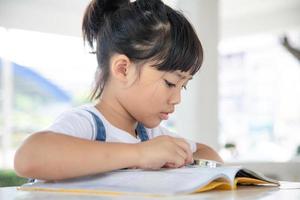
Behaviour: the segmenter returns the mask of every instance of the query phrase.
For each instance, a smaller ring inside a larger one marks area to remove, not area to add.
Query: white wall
[[[240,36],[263,33],[277,33],[281,34],[288,30],[300,30],[300,0],[250,0],[220,0],[220,33],[221,39],[231,38]]]
[[[282,31],[289,29],[299,28],[300,24],[300,1],[298,0],[247,0],[219,0],[220,32],[220,38],[223,39],[242,35],[268,31]],[[14,0],[0,0],[0,25],[9,28],[16,28],[61,34],[67,35],[80,36],[81,32],[81,19],[85,8],[89,0]],[[182,6],[193,9],[195,4],[192,0],[181,1],[177,0],[165,0],[168,4],[175,5],[177,1]],[[202,9],[209,5],[199,0]],[[196,12],[200,15],[200,9]]]
[[[80,36],[81,34],[81,23],[83,15],[85,8],[88,4],[89,0],[20,0],[0,0],[0,26],[8,28],[14,28],[28,30],[32,30],[41,32],[61,34],[65,35]]]

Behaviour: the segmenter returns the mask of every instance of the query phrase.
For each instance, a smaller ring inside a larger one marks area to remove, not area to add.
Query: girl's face
[[[122,94],[119,96],[123,106],[133,118],[142,123],[148,128],[153,128],[159,125],[162,120],[168,120],[169,114],[173,113],[175,109],[175,105],[179,104],[181,100],[181,91],[186,87],[187,83],[193,77],[187,72],[178,71],[170,72],[158,71],[156,68],[146,64],[142,67],[140,75],[137,75],[136,80],[131,86],[123,90]]]

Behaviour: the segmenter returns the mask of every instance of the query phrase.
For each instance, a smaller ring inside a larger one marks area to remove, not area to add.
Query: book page
[[[212,181],[218,179],[225,181],[227,180],[230,184],[234,181],[234,177],[236,173],[240,168],[234,167],[219,167],[215,168],[197,167],[185,167],[177,169],[163,169],[156,171],[138,170],[140,169],[130,170],[120,170],[112,172],[91,176],[54,182],[39,182],[23,185],[20,189],[27,190],[31,188],[43,190],[48,189],[57,191],[61,190],[68,191],[66,190],[95,191],[104,191],[117,192],[132,193],[155,194],[185,194],[194,192],[203,187]]]
[[[279,182],[276,180],[269,178],[258,172],[255,172],[249,169],[243,168],[237,173],[236,177],[241,180],[243,180],[239,177],[243,177],[253,179],[253,181],[249,181],[250,185],[251,183],[259,185],[260,184],[266,184],[279,185]],[[256,182],[254,179],[260,180],[262,182]],[[242,181],[245,183],[248,183],[244,181]]]

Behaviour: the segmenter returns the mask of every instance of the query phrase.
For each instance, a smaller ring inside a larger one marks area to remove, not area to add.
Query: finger
[[[186,164],[192,163],[193,161],[193,154],[190,147],[189,143],[185,140],[180,138],[175,138],[174,142],[183,149],[184,149],[184,150],[187,154]]]
[[[168,162],[162,167],[167,168],[175,168],[175,167],[174,163]]]
[[[181,148],[185,151],[186,155],[187,155],[185,161],[187,162],[184,164],[191,164],[193,161],[193,154],[191,150],[189,144],[187,148]]]
[[[185,140],[181,138],[174,138],[173,141],[174,142],[182,148],[187,152],[191,151],[190,148],[190,147],[189,143]]]
[[[176,147],[176,148],[172,155],[171,156],[169,161],[168,162],[172,163],[172,167],[180,167],[184,165],[185,165],[186,159],[187,159],[187,155],[185,151],[181,148],[177,146]]]
[[[177,156],[173,163],[175,168],[181,167],[185,165],[185,159],[183,157],[179,156]]]
[[[173,152],[169,155],[168,160],[164,166],[164,167],[171,168],[175,168],[180,167],[184,165],[185,165],[185,161],[187,157],[187,155],[185,151],[181,148],[175,144],[175,149],[173,149]]]
[[[177,156],[180,156],[185,162],[187,160],[189,156],[187,152],[183,149],[181,147],[177,146],[176,150]]]

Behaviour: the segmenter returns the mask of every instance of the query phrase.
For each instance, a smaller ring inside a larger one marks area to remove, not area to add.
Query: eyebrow
[[[175,72],[175,73],[178,77],[182,79],[186,79],[187,77],[183,75],[178,72]],[[188,80],[192,80],[193,78],[194,77],[190,77],[189,79],[188,77]]]

